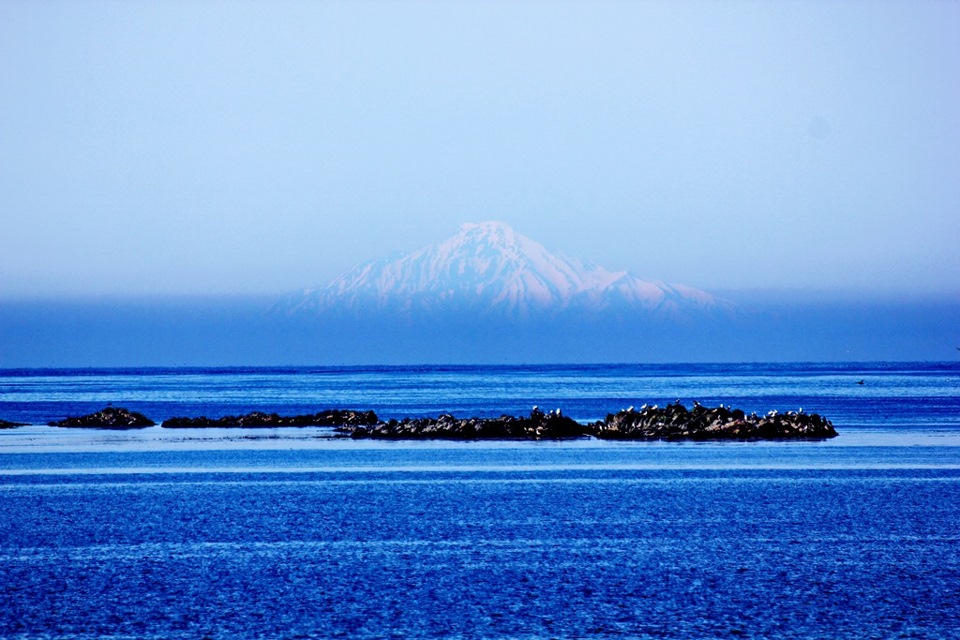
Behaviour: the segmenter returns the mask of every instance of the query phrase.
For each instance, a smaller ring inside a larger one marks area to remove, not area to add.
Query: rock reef
[[[696,403],[691,411],[678,402],[662,408],[645,406],[638,410],[628,409],[607,416],[605,420],[593,424],[593,435],[599,439],[632,440],[732,440],[783,439],[819,439],[835,437],[837,433],[830,421],[817,414],[807,414],[802,411],[781,413],[772,411],[763,416],[752,413],[748,415],[742,411],[721,405],[715,408],[708,408]]]
[[[610,440],[699,440],[822,439],[838,435],[830,421],[816,414],[806,414],[801,411],[783,413],[771,412],[762,417],[726,407],[707,408],[697,404],[690,411],[679,402],[662,408],[655,406],[624,410],[591,424],[581,424],[556,412],[544,413],[535,408],[529,417],[469,418],[458,419],[448,413],[435,418],[392,420],[369,426],[345,426],[337,430],[354,438],[387,439],[438,439],[471,440],[489,439],[534,440],[575,438],[588,436]]]
[[[116,407],[108,407],[98,412],[78,417],[70,417],[60,421],[48,422],[49,426],[72,428],[130,429],[154,426],[156,423],[140,413],[130,411],[124,408]]]
[[[183,417],[176,417],[164,420],[161,426],[167,428],[256,428],[326,426],[331,427],[355,427],[375,425],[380,421],[373,411],[362,412],[347,410],[327,410],[312,414],[289,416],[281,416],[275,413],[253,412],[238,416],[226,416],[214,419],[202,416],[197,418]]]
[[[494,439],[527,440],[574,438],[589,435],[588,427],[561,415],[560,410],[546,414],[534,408],[529,417],[516,417],[504,415],[497,418],[469,418],[459,419],[447,413],[435,418],[423,418],[396,420],[381,422],[371,426],[345,427],[338,429],[354,438],[389,439],[444,439],[467,440]]]
[[[608,440],[733,440],[822,439],[835,437],[837,433],[830,421],[817,414],[807,414],[801,410],[782,413],[772,411],[762,416],[721,405],[712,409],[695,403],[691,410],[679,402],[661,408],[657,406],[625,409],[594,423],[583,424],[565,416],[558,410],[545,413],[535,406],[528,417],[503,415],[495,418],[457,418],[447,413],[435,418],[407,418],[383,421],[372,411],[362,411],[331,409],[312,414],[289,416],[260,412],[218,418],[196,417],[173,417],[162,422],[164,428],[224,428],[333,427],[340,435],[360,439],[411,440],[441,439],[452,440],[540,440],[591,437]],[[141,414],[121,408],[109,407],[96,413],[49,423],[57,427],[123,429],[153,426],[154,422]],[[19,425],[0,421],[0,429]]]
[[[8,421],[0,419],[0,429],[10,429],[21,426],[26,426],[26,423],[21,423]]]

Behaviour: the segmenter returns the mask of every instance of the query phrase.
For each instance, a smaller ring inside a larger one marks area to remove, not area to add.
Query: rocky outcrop
[[[502,416],[498,418],[469,418],[459,419],[447,413],[436,418],[408,418],[379,423],[372,426],[346,427],[339,430],[355,438],[388,439],[441,439],[464,440],[495,439],[534,440],[572,438],[590,435],[588,427],[562,415],[560,411],[545,413],[535,408],[528,417]]]
[[[835,437],[837,433],[830,421],[817,414],[807,414],[802,411],[781,413],[773,411],[762,416],[723,406],[708,408],[696,403],[690,411],[678,402],[662,408],[644,406],[639,411],[632,408],[608,415],[605,420],[592,424],[592,434],[601,439],[634,440],[736,440],[783,439],[819,439]]]
[[[157,424],[140,413],[130,411],[124,408],[116,407],[108,407],[98,412],[78,417],[70,417],[60,421],[48,422],[49,426],[72,428],[128,429],[152,426]]]
[[[163,421],[162,428],[234,428],[238,427],[255,428],[325,426],[336,427],[357,427],[377,424],[379,420],[373,411],[362,412],[347,410],[328,410],[313,414],[290,416],[281,416],[275,413],[254,412],[238,416],[226,416],[215,419],[204,417],[175,417]]]
[[[26,426],[26,423],[21,423],[8,421],[0,419],[0,429],[9,429],[21,426]]]
[[[708,408],[695,403],[691,410],[678,402],[663,408],[643,406],[639,411],[632,408],[607,416],[605,420],[585,425],[564,416],[559,412],[544,413],[535,408],[529,417],[469,418],[458,419],[448,413],[435,418],[392,420],[369,426],[347,426],[337,430],[354,438],[389,439],[438,439],[471,440],[487,439],[534,440],[572,438],[587,436],[614,440],[710,440],[819,439],[834,437],[837,433],[830,422],[817,414],[806,414],[801,411],[783,413],[773,412],[760,416],[723,406]]]
[[[808,414],[801,411],[781,413],[773,411],[762,416],[723,406],[708,408],[696,402],[691,410],[678,402],[661,408],[656,406],[626,409],[591,424],[581,424],[565,416],[558,410],[546,413],[535,407],[528,417],[501,416],[496,418],[457,418],[447,413],[435,418],[409,418],[380,421],[374,412],[331,409],[313,414],[289,416],[260,412],[218,418],[196,417],[176,417],[163,421],[164,428],[217,428],[334,427],[340,434],[358,439],[539,440],[574,438],[589,436],[611,440],[731,440],[820,439],[835,437],[837,433],[830,421],[817,414]],[[96,413],[49,423],[53,427],[127,429],[151,426],[156,423],[140,414],[121,408],[109,407]],[[0,429],[20,425],[0,421]]]

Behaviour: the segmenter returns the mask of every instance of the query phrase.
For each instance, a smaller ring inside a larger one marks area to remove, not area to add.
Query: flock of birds
[[[659,408],[657,404],[650,406],[645,404],[639,409],[642,411],[648,409],[656,410]],[[632,405],[621,411],[631,413],[635,411],[635,407]],[[765,414],[769,417],[774,417],[778,414],[777,410],[773,410]],[[861,379],[856,382],[857,385],[865,385],[865,379]],[[702,406],[697,400],[693,402],[695,408]],[[797,414],[803,414],[804,411],[802,407],[798,409]],[[726,408],[722,402],[719,406],[720,410]],[[556,409],[555,414],[559,416],[560,414],[560,409]],[[536,405],[532,408],[535,412],[539,410]],[[682,402],[678,398],[675,403],[679,404]],[[960,346],[956,348],[960,351]],[[756,417],[755,412],[752,416]]]
[[[658,410],[659,406],[655,404],[651,406],[645,404],[639,409],[642,411],[647,409]],[[562,416],[561,409],[558,408],[551,412],[550,413],[551,415]],[[632,405],[621,411],[631,413],[635,411],[635,407]],[[775,410],[774,410],[767,413],[767,417],[775,417],[779,413]],[[538,405],[534,405],[532,409],[534,413],[540,412],[540,409]],[[865,385],[865,379],[861,379],[856,382],[857,385]],[[695,408],[702,406],[697,400],[693,402]],[[802,407],[797,411],[798,415],[803,413],[803,409]],[[725,408],[724,404],[720,403],[719,407],[721,410]],[[682,402],[678,398],[675,403],[679,404]],[[960,351],[960,346],[956,348]],[[754,412],[753,417],[757,416]]]

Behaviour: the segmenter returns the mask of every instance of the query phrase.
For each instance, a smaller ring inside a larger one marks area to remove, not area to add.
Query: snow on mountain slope
[[[518,233],[506,224],[491,222],[463,224],[455,235],[441,242],[410,253],[387,257],[361,264],[323,287],[306,291],[283,306],[291,314],[307,311],[389,311],[400,313],[472,310],[522,318],[539,313],[556,313],[572,310],[583,312],[602,312],[615,308],[667,315],[691,310],[709,310],[719,303],[710,294],[691,288],[640,279],[624,271],[612,272],[597,265],[551,252],[535,241]]]

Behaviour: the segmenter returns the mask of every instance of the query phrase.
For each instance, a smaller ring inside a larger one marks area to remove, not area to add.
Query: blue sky
[[[360,261],[438,241],[466,221],[501,219],[547,247],[639,275],[711,290],[782,290],[878,297],[960,295],[960,2],[33,2],[6,0],[0,11],[0,299],[108,295],[273,293],[322,284]]]

